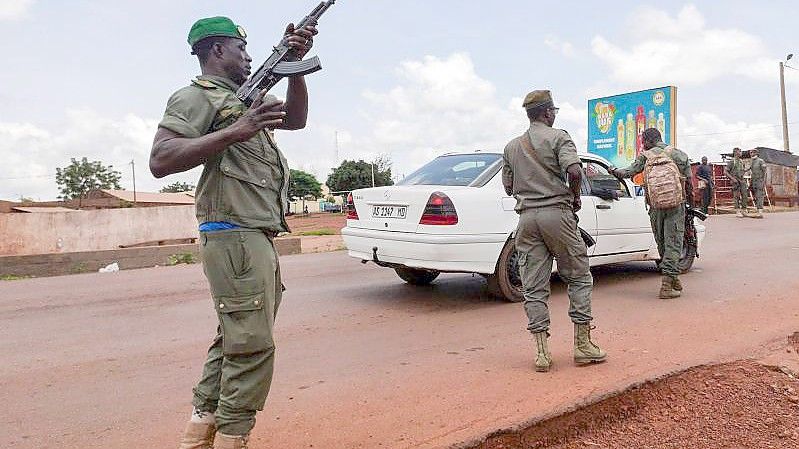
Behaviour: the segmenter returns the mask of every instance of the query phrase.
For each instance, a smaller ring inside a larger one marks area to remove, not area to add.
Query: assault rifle
[[[273,87],[284,77],[303,76],[322,69],[319,58],[315,56],[305,60],[298,60],[297,55],[288,44],[288,37],[284,37],[273,49],[273,53],[259,68],[236,92],[237,97],[249,107],[262,89],[268,91]],[[322,2],[304,18],[296,24],[295,29],[300,29],[307,25],[315,25],[323,13],[334,4],[336,0],[328,0]]]

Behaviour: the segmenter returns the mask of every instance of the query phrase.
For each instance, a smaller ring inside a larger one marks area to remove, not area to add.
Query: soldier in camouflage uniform
[[[741,156],[741,149],[737,147],[733,149],[733,159],[729,160],[724,170],[725,175],[730,179],[734,203],[738,217],[741,218],[747,216],[747,194],[746,183],[744,178],[745,168]]]
[[[757,212],[750,216],[753,218],[763,219],[763,206],[765,194],[765,185],[766,165],[764,160],[759,157],[759,151],[755,149],[750,150],[751,160],[750,170],[751,172],[751,185],[755,200]]]
[[[271,129],[303,129],[307,119],[307,90],[302,77],[290,78],[285,105],[272,96],[261,94],[248,109],[234,94],[249,75],[251,59],[246,50],[244,30],[223,16],[198,20],[189,32],[188,41],[200,63],[202,75],[171,96],[155,137],[150,159],[151,172],[158,178],[204,165],[196,191],[196,215],[200,224],[201,250],[204,271],[209,283],[218,322],[217,334],[209,348],[201,379],[194,389],[193,410],[180,445],[180,449],[212,449],[216,438],[216,449],[245,449],[257,412],[263,408],[272,379],[275,349],[273,327],[282,292],[278,260],[273,241],[276,234],[288,230],[284,217],[289,173],[285,158],[274,141]],[[291,24],[285,32],[298,59],[310,49],[316,30],[312,25],[296,31]]]
[[[528,330],[533,334],[537,349],[535,371],[546,372],[551,368],[551,356],[548,346],[550,319],[547,303],[550,295],[550,281],[554,257],[559,275],[567,284],[570,303],[569,315],[574,324],[574,361],[580,365],[605,361],[606,353],[591,341],[591,297],[593,281],[589,268],[587,249],[578,231],[576,213],[581,208],[580,187],[582,177],[581,162],[572,139],[566,131],[552,128],[557,111],[549,91],[540,90],[529,93],[522,102],[531,124],[524,134],[508,143],[504,150],[503,183],[506,193],[515,197],[517,201],[515,209],[520,216],[515,238],[516,250],[519,254],[519,268],[523,286],[524,306],[529,321]]]
[[[681,256],[684,242],[685,222],[685,205],[681,204],[673,208],[660,210],[649,207],[650,220],[661,260],[659,265],[662,275],[662,280],[659,298],[666,299],[679,297],[683,288],[679,276],[680,272],[679,263]],[[660,132],[654,128],[645,129],[642,137],[644,149],[659,153],[665,151],[675,163],[684,181],[685,199],[692,198],[692,192],[690,160],[686,154],[678,149],[670,147],[663,143]],[[612,174],[620,178],[625,178],[633,176],[644,171],[647,159],[646,152],[642,152],[630,166],[623,169],[615,168],[611,170]]]

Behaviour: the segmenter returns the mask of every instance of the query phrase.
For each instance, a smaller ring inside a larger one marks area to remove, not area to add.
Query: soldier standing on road
[[[582,178],[581,163],[572,140],[566,131],[552,128],[558,108],[555,107],[549,90],[536,90],[526,95],[523,104],[531,123],[528,131],[507,144],[504,150],[503,183],[506,192],[517,199],[516,211],[520,216],[515,238],[523,289],[525,310],[529,320],[528,329],[535,338],[537,350],[535,369],[540,372],[549,371],[552,362],[548,346],[550,319],[547,303],[550,295],[550,280],[554,257],[557,261],[558,274],[567,282],[570,305],[569,314],[574,324],[574,359],[577,364],[587,364],[604,361],[607,354],[591,341],[591,297],[593,281],[589,268],[587,249],[578,231],[576,213],[581,208],[580,187]]]
[[[759,151],[755,149],[750,150],[751,160],[750,170],[751,172],[751,185],[755,200],[757,210],[756,214],[752,215],[752,218],[763,219],[763,207],[765,192],[765,180],[766,168],[765,161],[759,157]]]
[[[151,172],[158,178],[205,165],[196,190],[196,214],[200,224],[203,267],[208,280],[219,323],[216,336],[211,344],[200,381],[194,389],[193,410],[180,445],[180,449],[212,449],[216,438],[216,449],[246,449],[248,436],[254,425],[256,412],[263,409],[273,375],[274,354],[273,325],[282,294],[278,259],[273,240],[276,233],[288,230],[284,219],[289,169],[271,134],[272,129],[303,129],[307,118],[307,90],[302,76],[289,79],[285,104],[270,95],[260,95],[248,109],[235,95],[237,89],[249,76],[251,59],[246,50],[246,36],[242,28],[224,16],[198,20],[189,31],[188,41],[200,63],[202,74],[171,96],[155,137],[150,159]],[[297,58],[301,59],[311,47],[316,30],[312,25],[296,31],[290,23],[285,32]]]
[[[701,195],[701,210],[707,214],[709,205],[711,201],[713,194],[714,185],[713,181],[712,166],[708,164],[707,157],[701,157],[701,164],[697,167],[696,174],[698,185]]]
[[[724,174],[728,177],[731,183],[733,197],[737,215],[740,218],[747,216],[747,203],[746,184],[744,178],[744,174],[745,170],[743,162],[740,158],[741,154],[741,149],[737,147],[733,149],[733,159],[730,160],[724,170]]]
[[[680,275],[679,262],[683,248],[685,228],[685,206],[684,202],[668,209],[657,209],[651,205],[648,211],[653,232],[656,240],[661,261],[659,265],[662,275],[662,280],[659,298],[666,299],[679,297],[683,288],[678,276]],[[627,178],[643,172],[647,165],[648,155],[654,157],[664,153],[674,161],[684,186],[684,199],[692,198],[692,193],[690,161],[687,155],[680,150],[666,145],[663,141],[660,133],[655,127],[644,130],[642,138],[644,150],[630,166],[624,169],[614,168],[610,172],[619,178]]]

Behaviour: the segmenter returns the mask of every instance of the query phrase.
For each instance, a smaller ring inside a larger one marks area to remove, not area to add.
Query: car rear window
[[[432,185],[455,186],[465,186],[470,184],[496,162],[502,158],[500,154],[476,153],[474,154],[464,154],[440,156],[404,178],[398,185]]]

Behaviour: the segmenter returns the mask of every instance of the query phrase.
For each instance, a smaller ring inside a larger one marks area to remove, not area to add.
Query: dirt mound
[[[739,448],[799,447],[799,381],[791,374],[751,361],[741,361],[732,363],[694,368],[659,380],[643,384],[592,405],[538,423],[522,431],[495,435],[470,449],[532,449],[555,448],[559,449],[612,448]],[[796,346],[799,341],[799,332],[790,341]]]

